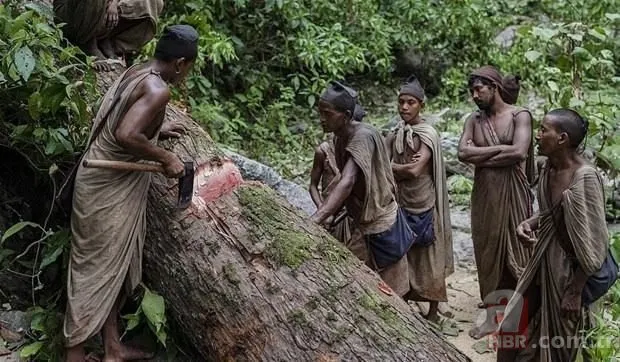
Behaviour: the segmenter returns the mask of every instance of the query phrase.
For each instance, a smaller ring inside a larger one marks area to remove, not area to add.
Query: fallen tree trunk
[[[197,166],[192,204],[185,210],[175,210],[177,183],[160,175],[154,175],[148,203],[148,233],[144,253],[144,278],[149,286],[165,297],[168,313],[187,339],[206,360],[229,361],[273,361],[392,360],[463,361],[469,360],[398,297],[385,295],[377,288],[381,279],[327,233],[265,185],[254,182],[243,182],[237,168],[223,157],[205,131],[175,106],[169,106],[165,117],[186,123],[188,132],[180,139],[161,143],[185,160],[194,160]],[[107,89],[118,73],[99,74],[101,89]]]

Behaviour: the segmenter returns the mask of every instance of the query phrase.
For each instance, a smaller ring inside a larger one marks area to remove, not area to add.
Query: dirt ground
[[[454,319],[459,330],[458,336],[447,336],[447,339],[475,362],[495,362],[496,358],[496,353],[487,348],[482,347],[487,344],[486,339],[478,341],[474,340],[468,335],[468,331],[473,327],[475,320],[479,317],[481,310],[476,306],[480,302],[478,281],[475,268],[473,266],[469,268],[457,268],[454,273],[447,279],[448,287],[448,308],[454,315]],[[481,346],[480,353],[473,348],[476,343]]]
[[[447,314],[446,311],[450,312],[454,317],[444,320],[442,328],[447,339],[466,355],[474,362],[496,362],[496,353],[489,349],[487,339],[475,340],[468,335],[468,331],[472,328],[481,311],[476,305],[480,302],[478,281],[475,266],[471,265],[464,266],[460,265],[455,271],[447,280],[448,288],[448,303],[440,305],[440,309],[442,313]],[[426,307],[423,302],[422,305],[417,305],[419,311],[425,312]]]

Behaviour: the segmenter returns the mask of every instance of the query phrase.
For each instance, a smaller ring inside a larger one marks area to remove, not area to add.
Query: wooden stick
[[[83,166],[93,168],[102,168],[122,170],[135,171],[158,172],[164,173],[163,166],[156,164],[149,164],[129,162],[120,161],[104,160],[93,160],[83,159]]]

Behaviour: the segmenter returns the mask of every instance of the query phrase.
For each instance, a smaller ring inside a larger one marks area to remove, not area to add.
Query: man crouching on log
[[[377,271],[394,292],[402,297],[409,291],[408,268],[406,254],[413,240],[413,235],[402,212],[398,207],[395,196],[395,185],[390,164],[385,145],[379,132],[370,125],[358,122],[352,118],[355,107],[354,90],[334,81],[331,86],[322,94],[319,103],[319,109],[321,125],[324,131],[334,133],[335,158],[341,177],[325,201],[313,215],[312,220],[320,224],[340,210],[344,204],[348,213],[365,238],[359,242],[365,242],[368,248],[368,256],[367,265]]]
[[[125,171],[85,167],[80,164],[76,177],[71,221],[72,241],[67,284],[68,297],[64,326],[67,350],[66,361],[85,361],[84,343],[102,330],[106,362],[149,358],[148,354],[121,345],[117,321],[119,310],[127,296],[131,294],[141,281],[141,262],[146,230],[146,205],[151,176],[148,172]],[[169,131],[169,124],[162,126],[170,93],[167,83],[176,84],[183,80],[191,68],[198,53],[197,45],[198,35],[194,28],[184,25],[168,27],[158,42],[153,61],[128,68],[106,93],[93,125],[93,130],[100,130],[84,156],[89,159],[136,162],[146,160],[161,161],[167,177],[181,177],[184,171],[184,165],[176,155],[156,145],[158,136]],[[100,122],[106,122],[101,129],[97,127]]]

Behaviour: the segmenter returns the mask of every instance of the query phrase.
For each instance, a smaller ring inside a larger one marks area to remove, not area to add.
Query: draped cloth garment
[[[354,227],[353,220],[351,216],[347,214],[337,223],[329,228],[330,233],[338,240],[342,243],[356,256],[363,261],[367,261],[367,250],[363,236],[359,230]],[[325,158],[323,166],[323,173],[321,179],[321,186],[322,198],[325,200],[333,189],[340,179],[340,171],[337,166],[335,158],[333,138],[324,142],[319,145],[320,150],[325,154]],[[341,212],[346,213],[346,209]]]
[[[533,165],[533,150],[531,144],[527,162],[503,167],[479,167],[475,168],[474,184],[471,199],[471,217],[472,235],[476,264],[478,272],[480,291],[482,301],[490,293],[500,288],[508,287],[501,284],[507,280],[518,280],[531,254],[530,250],[522,245],[516,237],[516,229],[519,224],[532,215],[532,195],[528,181],[530,174],[530,164]],[[475,117],[476,126],[481,128],[484,139],[484,144],[478,146],[491,146],[505,144],[512,144],[514,133],[514,120],[519,112],[527,110],[520,110],[513,113],[513,122],[504,134],[498,134],[489,119],[479,111]],[[523,164],[528,165],[525,169]]]
[[[561,200],[555,205],[551,204],[551,191],[548,187],[548,168],[543,169],[538,189],[538,198],[540,203],[539,226],[537,233],[538,240],[533,253],[518,283],[515,296],[510,299],[505,311],[505,316],[499,328],[500,333],[514,331],[521,316],[522,310],[518,296],[527,294],[533,290],[539,295],[540,305],[527,326],[527,347],[515,352],[511,351],[502,361],[538,361],[543,362],[574,361],[579,351],[578,337],[581,329],[588,327],[588,307],[582,307],[579,317],[572,319],[562,316],[561,307],[563,295],[571,280],[574,267],[578,264],[586,275],[592,275],[601,267],[609,249],[609,237],[605,217],[605,202],[602,179],[591,165],[585,165],[576,170],[569,187],[562,193]],[[564,338],[564,348],[541,348],[541,338],[550,341],[559,336]],[[537,344],[539,348],[534,348],[531,344]]]
[[[122,289],[129,296],[141,281],[141,262],[146,230],[146,206],[151,177],[149,172],[125,171],[97,168],[86,168],[80,165],[76,175],[71,221],[72,239],[68,271],[67,290],[68,295],[64,329],[67,346],[71,347],[86,341],[100,331]],[[131,105],[127,101],[140,82],[147,77],[157,75],[148,70],[140,70],[130,73],[135,66],[125,71],[104,96],[93,125],[93,131],[102,120],[106,122],[101,131],[85,154],[87,159],[138,162],[140,158],[126,151],[116,140],[114,133],[118,123]],[[118,103],[113,103],[117,92],[122,92]],[[111,112],[106,121],[101,119],[111,107]],[[150,142],[156,144],[159,128]]]
[[[452,234],[449,207],[449,199],[446,182],[446,175],[439,134],[432,126],[424,122],[414,125],[408,125],[401,121],[395,129],[396,135],[392,146],[393,162],[400,164],[407,164],[413,155],[419,151],[419,146],[414,145],[414,138],[419,137],[420,141],[432,151],[432,175],[425,174],[413,179],[406,179],[398,181],[398,203],[408,213],[418,215],[432,210],[435,235],[435,241],[432,245],[425,247],[412,247],[408,253],[410,292],[411,299],[422,301],[447,301],[445,278],[454,272]]]
[[[69,40],[77,45],[84,45],[94,38],[97,39],[112,36],[116,47],[123,53],[137,51],[155,36],[157,26],[157,20],[163,9],[163,0],[118,0],[120,24],[124,21],[123,26],[117,26],[117,29],[108,30],[105,26],[108,0],[54,0],[53,4],[56,22],[66,23],[63,33]]]
[[[352,193],[345,202],[347,211],[352,217],[355,225],[363,235],[378,234],[390,229],[394,225],[398,207],[394,193],[395,185],[390,163],[385,145],[381,136],[378,131],[368,124],[360,123],[348,142],[335,137],[335,154],[338,168],[342,171],[349,158],[353,158],[361,172]],[[397,263],[378,271],[383,280],[400,296],[405,295],[409,289],[407,258],[405,254]],[[364,191],[362,198],[354,192],[362,186]],[[372,255],[368,255],[367,265],[373,266]]]

